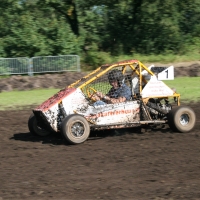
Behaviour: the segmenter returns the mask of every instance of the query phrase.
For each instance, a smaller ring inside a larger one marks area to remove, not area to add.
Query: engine
[[[166,99],[150,99],[146,105],[146,107],[150,114],[151,118],[155,120],[164,119],[168,116],[167,115],[172,108],[172,106],[170,105],[168,100]]]

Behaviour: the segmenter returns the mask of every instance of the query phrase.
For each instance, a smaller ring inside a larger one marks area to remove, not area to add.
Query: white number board
[[[158,80],[174,80],[174,66],[171,66],[161,72],[159,73],[158,74]]]

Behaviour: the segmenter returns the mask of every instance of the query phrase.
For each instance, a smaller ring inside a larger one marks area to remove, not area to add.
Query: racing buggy
[[[180,106],[180,94],[166,85],[163,80],[170,80],[174,79],[174,66],[165,67],[147,66],[137,60],[127,60],[124,61],[103,65],[79,80],[64,88],[34,109],[28,121],[28,126],[31,133],[37,136],[47,136],[52,132],[61,132],[66,141],[72,144],[77,144],[82,143],[88,139],[91,131],[110,129],[129,128],[136,127],[161,126],[168,124],[173,131],[184,132],[189,132],[194,128],[196,119],[194,111],[189,106]],[[117,81],[118,89],[122,87],[127,91],[122,92],[127,97],[117,101],[115,95],[117,89],[114,89],[111,84],[112,80]],[[112,97],[113,101],[108,101]]]

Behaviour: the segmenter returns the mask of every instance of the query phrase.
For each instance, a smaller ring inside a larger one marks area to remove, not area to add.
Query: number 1
[[[166,77],[168,80],[168,70],[164,71],[166,72]]]

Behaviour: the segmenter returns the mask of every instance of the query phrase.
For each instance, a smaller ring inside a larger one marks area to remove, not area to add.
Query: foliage
[[[200,0],[180,0],[123,0],[119,1],[115,0],[89,0],[85,1],[81,0],[25,0],[21,1],[17,0],[1,0],[0,15],[0,57],[22,57],[43,56],[50,55],[54,56],[75,54],[79,55],[84,63],[95,68],[105,61],[111,60],[110,56],[119,57],[124,55],[128,56],[141,55],[172,55],[181,56],[189,53],[194,54],[199,54],[200,50],[200,27],[199,23],[200,17]]]

